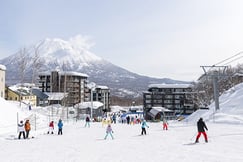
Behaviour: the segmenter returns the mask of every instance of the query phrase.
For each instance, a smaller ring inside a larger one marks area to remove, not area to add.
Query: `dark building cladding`
[[[163,107],[173,111],[175,114],[179,114],[183,115],[192,113],[197,109],[197,105],[195,103],[196,95],[197,94],[192,91],[193,90],[191,84],[151,84],[146,92],[143,93],[143,102],[144,108],[145,118],[149,119],[152,117],[150,117],[148,112],[154,107]]]

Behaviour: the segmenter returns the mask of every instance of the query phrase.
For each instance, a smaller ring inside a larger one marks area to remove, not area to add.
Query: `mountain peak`
[[[88,65],[88,64],[93,62],[102,61],[103,59],[97,56],[88,50],[94,45],[86,38],[81,36],[82,35],[78,35],[76,36],[71,38],[67,41],[63,40],[59,38],[52,38],[54,39],[47,38],[39,43],[38,42],[39,50],[40,54],[49,62],[53,62],[53,60],[58,63],[64,63],[73,64],[80,63],[78,64]]]

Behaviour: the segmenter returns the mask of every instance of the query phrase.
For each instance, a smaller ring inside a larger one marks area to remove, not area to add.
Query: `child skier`
[[[62,135],[62,130],[63,124],[61,119],[59,119],[58,126],[58,135]]]
[[[86,121],[85,126],[86,128],[86,126],[90,127],[90,119],[88,115],[85,120]]]
[[[168,130],[168,124],[165,118],[163,118],[163,130]]]
[[[111,127],[111,123],[110,125],[109,123],[106,129],[106,135],[104,139],[106,140],[107,136],[110,135],[112,139],[114,139],[113,134],[112,136],[113,131]]]
[[[147,126],[146,120],[142,120],[141,126],[142,130],[141,135],[145,134],[146,136],[146,127],[149,128],[148,124]]]
[[[53,134],[54,128],[54,121],[51,121],[49,124],[49,129],[47,133],[48,135],[49,133]]]

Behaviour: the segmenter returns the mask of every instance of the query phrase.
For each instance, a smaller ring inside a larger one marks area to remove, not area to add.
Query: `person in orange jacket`
[[[25,127],[26,137],[27,139],[29,137],[29,133],[31,129],[30,123],[29,120],[26,120],[24,127]]]

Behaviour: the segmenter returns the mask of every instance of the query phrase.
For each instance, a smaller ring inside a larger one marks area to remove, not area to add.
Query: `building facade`
[[[6,67],[4,65],[0,65],[0,96],[1,98],[5,98],[5,75]]]
[[[87,87],[87,80],[88,76],[85,74],[76,72],[66,71],[60,71],[62,72],[56,71],[51,71],[53,72],[40,73],[39,76],[39,88],[40,88],[42,92],[59,92],[68,93],[68,96],[66,97],[64,102],[65,106],[72,106],[78,103],[83,102],[87,100],[87,93],[86,95]]]
[[[20,101],[22,103],[29,106],[36,106],[37,98],[31,91],[30,89],[26,87],[16,86],[12,86],[10,87],[6,87],[6,91],[5,89],[6,95],[6,100]]]
[[[190,84],[151,84],[146,92],[143,93],[143,99],[144,111],[146,119],[150,118],[148,112],[154,107],[163,107],[173,111],[176,114],[190,114],[196,110],[197,108],[194,101],[195,99],[195,94],[192,90],[192,85]]]
[[[102,103],[103,103],[103,108],[102,108],[104,112],[109,112],[110,110],[110,89],[106,86],[95,85],[93,88],[89,87],[89,93],[88,91],[89,97],[88,101],[89,100],[90,101],[94,100],[92,101],[98,101]],[[91,96],[92,94],[92,98]]]

